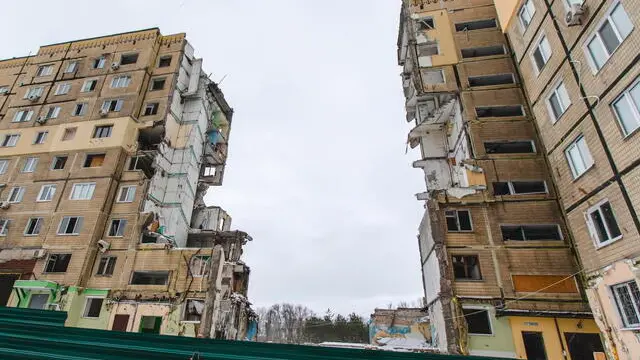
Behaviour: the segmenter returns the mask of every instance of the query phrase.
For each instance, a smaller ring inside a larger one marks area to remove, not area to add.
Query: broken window
[[[112,275],[114,271],[116,262],[117,261],[117,257],[113,256],[103,256],[100,260],[96,274],[97,275],[105,276],[110,275]]]
[[[616,240],[623,235],[622,234],[618,225],[610,202],[605,200],[599,204],[588,209],[587,223],[590,231],[600,247]]]
[[[495,74],[491,75],[471,76],[468,77],[469,86],[473,87],[482,86],[491,86],[509,84],[514,84],[515,82],[513,74],[509,73],[507,74]]]
[[[485,152],[488,154],[514,154],[535,153],[535,149],[534,144],[532,140],[524,140],[520,141],[504,141],[484,142]]]
[[[98,318],[100,315],[101,310],[104,299],[102,298],[87,298],[83,315],[83,317],[88,318]]]
[[[140,322],[140,333],[156,334],[160,334],[160,331],[162,323],[162,317],[150,316],[142,316]]]
[[[64,216],[60,222],[57,234],[60,235],[78,235],[82,229],[83,217]]]
[[[547,189],[545,181],[511,181],[507,182],[493,182],[494,195],[518,195],[541,194],[547,194]]]
[[[131,282],[132,285],[167,285],[169,276],[169,271],[134,271],[132,275]]]
[[[204,301],[202,300],[191,299],[187,299],[185,303],[184,311],[182,320],[185,321],[196,322],[200,322],[201,318],[204,308]]]
[[[472,228],[470,212],[469,210],[448,210],[444,212],[447,224],[447,228],[448,232],[472,231]]]
[[[488,56],[501,55],[507,54],[504,45],[494,45],[496,46],[491,46],[470,48],[466,48],[461,50],[462,58],[471,58]]]
[[[459,23],[455,24],[455,28],[457,32],[464,31],[470,31],[482,29],[493,28],[497,27],[496,19],[485,19],[481,20],[476,20]]]
[[[562,240],[559,226],[556,224],[552,224],[548,225],[500,225],[502,236],[504,241],[529,241],[542,240],[547,241]]]
[[[210,260],[210,256],[202,255],[197,255],[192,257],[190,265],[190,270],[193,277],[200,277],[207,276],[209,267]]]
[[[431,17],[426,17],[417,20],[418,30],[421,31],[430,30],[435,28],[434,23],[434,19]]]
[[[157,103],[149,103],[145,106],[144,115],[145,116],[156,115],[158,111],[159,103],[155,102]]]
[[[106,154],[88,154],[83,165],[83,167],[87,168],[92,167],[99,167],[103,165],[105,158]]]
[[[125,219],[113,219],[111,222],[109,229],[108,236],[113,237],[122,237],[127,224],[127,220]]]
[[[96,126],[94,130],[93,137],[94,138],[103,138],[110,137],[112,132],[113,126],[114,125],[103,125],[99,126]]]
[[[159,78],[151,80],[151,84],[150,91],[154,91],[161,90],[164,88],[166,80],[165,78]]]
[[[92,68],[95,69],[100,69],[104,67],[106,60],[107,59],[103,56],[102,56],[95,59],[94,60],[92,64]]]
[[[463,308],[462,311],[467,323],[468,333],[472,335],[476,334],[485,335],[491,335],[492,331],[490,319],[488,311],[483,309]]]
[[[452,257],[454,276],[456,280],[482,280],[479,264],[479,259],[477,255],[453,255]]]
[[[68,156],[55,156],[52,163],[52,169],[55,170],[59,170],[64,169]]]
[[[87,103],[78,103],[77,105],[76,103],[74,110],[72,114],[74,116],[82,116],[86,114],[86,111],[88,107]]]
[[[167,56],[164,56],[160,57],[158,65],[158,67],[166,67],[170,66],[172,58],[171,54]]]
[[[121,56],[120,65],[125,65],[134,64],[137,62],[138,58],[138,53],[134,53],[132,54],[125,54]]]
[[[508,105],[504,106],[492,106],[476,107],[477,118],[494,117],[509,117],[524,116],[524,111],[522,105]]]
[[[47,273],[51,273],[66,272],[71,258],[71,254],[50,254],[46,264],[44,272]]]

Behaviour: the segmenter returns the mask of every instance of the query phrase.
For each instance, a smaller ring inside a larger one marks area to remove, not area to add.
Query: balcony
[[[418,121],[418,125],[409,132],[408,139],[410,145],[413,149],[418,145],[420,138],[429,135],[430,132],[441,130],[449,121],[454,114],[457,104],[457,99],[452,94],[440,94],[425,98],[417,104]]]
[[[222,185],[222,180],[224,173],[224,165],[209,166],[211,165],[204,163],[201,168],[199,179],[200,182],[210,186],[218,186]]]

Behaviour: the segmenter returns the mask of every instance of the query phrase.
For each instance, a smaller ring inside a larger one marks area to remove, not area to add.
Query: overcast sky
[[[230,140],[230,152],[223,187],[210,189],[206,198],[208,205],[221,205],[233,217],[233,227],[249,232],[255,240],[245,249],[245,260],[252,269],[248,296],[256,306],[266,306],[276,302],[302,303],[321,313],[330,306],[336,312],[370,314],[375,307],[384,307],[388,303],[416,299],[422,294],[416,233],[423,207],[413,195],[424,188],[421,171],[410,167],[417,154],[405,154],[405,138],[409,127],[404,118],[402,88],[396,58],[396,42],[400,0],[173,0],[138,1],[114,0],[107,2],[33,0],[29,1],[4,1],[0,19],[5,32],[0,41],[0,59],[35,53],[41,45],[158,26],[165,35],[184,31],[215,82],[224,78],[221,87],[235,111]]]

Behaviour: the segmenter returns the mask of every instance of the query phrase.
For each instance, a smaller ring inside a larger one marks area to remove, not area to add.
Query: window
[[[149,103],[145,106],[144,115],[144,116],[155,115],[156,115],[158,111],[159,103]]]
[[[65,128],[63,134],[62,139],[60,140],[65,141],[71,140],[74,138],[77,131],[77,127],[73,127],[69,128]]]
[[[105,154],[88,154],[83,165],[83,167],[87,168],[90,167],[98,167],[102,166],[103,163],[105,158]]]
[[[469,210],[446,210],[445,215],[448,232],[455,232],[472,231],[471,215]]]
[[[78,63],[77,61],[73,61],[68,63],[66,69],[65,67],[64,73],[72,73],[76,71]]]
[[[545,181],[510,181],[506,182],[493,182],[494,195],[517,195],[540,194],[547,194],[547,189]]]
[[[56,89],[54,94],[57,95],[61,95],[68,94],[71,88],[71,84],[69,83],[62,83],[64,84],[59,84]]]
[[[60,106],[50,106],[47,111],[47,112],[45,116],[46,119],[53,119],[58,117],[60,112],[61,108]]]
[[[554,123],[562,116],[567,109],[571,103],[568,93],[563,82],[560,82],[551,92],[547,99],[547,106],[550,117]]]
[[[28,221],[24,231],[24,235],[29,236],[34,236],[40,234],[40,233],[44,220],[41,216],[36,218],[30,218]]]
[[[625,327],[636,327],[640,326],[640,290],[635,280],[612,286],[612,291],[615,297],[617,307],[623,321]]]
[[[87,103],[79,103],[75,105],[74,110],[72,114],[74,116],[82,116],[86,114],[86,111],[88,107]]]
[[[66,216],[61,219],[57,233],[59,235],[78,235],[81,230],[83,221],[83,217],[78,217]]]
[[[521,154],[534,153],[536,152],[534,144],[532,140],[510,141],[506,140],[502,141],[484,142],[485,152],[488,154]]]
[[[53,198],[55,194],[57,186],[54,184],[51,184],[47,185],[43,185],[38,195],[37,200],[39,202],[51,201]]]
[[[43,87],[31,87],[25,94],[24,99],[34,98],[38,98],[42,96],[44,89]]]
[[[476,107],[476,113],[479,118],[490,117],[507,117],[524,116],[524,112],[521,105],[513,105],[509,106],[494,106]]]
[[[160,57],[158,67],[162,68],[163,67],[167,67],[171,65],[172,56],[168,55],[170,56],[164,56]]]
[[[96,183],[78,183],[73,185],[72,191],[70,196],[70,200],[90,200],[92,197],[95,189]]]
[[[131,76],[127,75],[123,75],[121,76],[117,76],[113,78],[111,84],[111,88],[124,88],[128,87],[131,81]]]
[[[588,55],[594,73],[601,69],[614,52],[622,42],[630,33],[634,27],[621,3],[617,3],[605,16],[603,21],[587,43],[585,51]]]
[[[127,224],[127,220],[125,219],[113,219],[111,222],[109,229],[108,236],[113,237],[122,237],[124,234],[125,229]]]
[[[500,226],[504,242],[505,241],[523,241],[546,240],[562,240],[559,226],[557,224],[543,225],[539,225],[502,225]]]
[[[42,65],[44,66],[39,66],[38,71],[37,69],[36,76],[39,77],[44,76],[48,76],[52,74],[53,72],[53,65]]]
[[[134,53],[132,54],[124,54],[121,56],[120,65],[125,65],[134,64],[137,62],[138,58],[138,53]]]
[[[491,86],[509,84],[514,84],[515,82],[513,74],[497,74],[493,75],[469,76],[468,78],[469,86],[473,87],[482,86]]]
[[[92,67],[94,69],[103,69],[106,61],[106,57],[105,59],[104,55],[93,60]]]
[[[14,187],[10,189],[9,195],[7,201],[10,203],[18,203],[22,201],[24,195],[25,189],[24,187]]]
[[[581,135],[569,145],[565,151],[565,154],[574,179],[576,179],[590,168],[594,163],[584,137],[585,136]]]
[[[152,79],[151,84],[150,91],[162,90],[164,88],[166,80],[165,78],[161,78],[157,79]]]
[[[139,156],[137,156],[129,158],[128,171],[131,171],[142,170],[143,157]]]
[[[83,85],[81,91],[82,92],[91,92],[95,90],[97,85],[97,80],[95,79],[91,79],[93,80],[86,80]]]
[[[117,112],[121,110],[123,104],[123,100],[119,99],[115,100],[108,100],[104,101],[102,106],[101,109],[106,112]]]
[[[492,331],[490,319],[488,311],[484,309],[472,308],[462,308],[463,314],[467,323],[468,331],[469,335],[491,335]]]
[[[0,95],[3,95],[8,93],[10,89],[10,87],[8,86],[0,86]]]
[[[536,46],[532,54],[532,60],[534,64],[536,70],[538,74],[544,67],[548,61],[552,54],[552,51],[549,43],[545,35],[542,35],[538,41]]]
[[[52,162],[52,167],[51,165],[52,170],[61,170],[65,167],[68,156],[55,156]]]
[[[427,42],[419,44],[418,47],[418,55],[421,56],[429,56],[438,55],[439,53],[439,46],[437,40],[431,40]]]
[[[453,255],[452,257],[454,276],[456,280],[482,280],[479,264],[479,259],[477,255]]]
[[[488,56],[501,55],[506,54],[506,48],[502,45],[495,45],[493,46],[479,47],[473,48],[469,48],[461,49],[461,53],[463,58],[471,58]]]
[[[93,137],[94,138],[103,138],[110,137],[112,132],[113,126],[114,125],[104,125],[100,126],[96,126],[94,130]]]
[[[12,147],[16,146],[20,136],[19,134],[7,134],[9,135],[5,135],[5,137],[2,143],[2,147]]]
[[[0,175],[6,173],[8,167],[9,161],[10,160],[3,159],[1,160],[0,161]]]
[[[10,223],[10,220],[6,219],[0,219],[0,236],[6,236],[8,231],[8,227]]]
[[[640,82],[637,82],[628,89],[623,92],[612,104],[617,119],[625,136],[627,136],[634,132],[636,129],[640,128]]]
[[[118,202],[133,202],[135,198],[136,186],[122,186],[120,190],[120,193],[118,198]]]
[[[431,30],[435,28],[434,23],[434,19],[431,17],[424,17],[426,18],[421,18],[417,20],[418,30],[420,31]]]
[[[586,214],[587,222],[591,235],[596,241],[596,246],[599,247],[609,244],[621,238],[622,234],[619,227],[610,203],[606,199],[598,204],[588,209]]]
[[[425,84],[441,84],[445,83],[444,74],[443,70],[441,69],[434,69],[430,70],[423,70],[422,73],[422,78]]]
[[[197,255],[192,257],[190,264],[190,271],[193,277],[202,277],[208,275],[210,256],[202,255]]]
[[[535,7],[532,0],[527,0],[523,5],[518,12],[518,16],[521,26],[522,30],[525,31],[528,27],[535,13]]]
[[[497,24],[495,19],[485,19],[481,20],[476,20],[459,23],[455,24],[455,28],[457,32],[466,31],[470,31],[491,28],[496,28]]]
[[[27,122],[31,120],[33,114],[33,110],[21,110],[16,112],[12,121],[13,122]]]
[[[96,274],[96,275],[100,275],[104,276],[113,274],[117,259],[117,257],[113,256],[104,256],[100,258],[100,260]]]
[[[93,298],[89,297],[91,298],[87,298],[83,315],[84,318],[99,318],[102,306],[104,299],[102,298]]]
[[[44,272],[50,273],[66,272],[71,258],[71,254],[50,254],[46,264]]]
[[[48,131],[43,131],[37,133],[35,138],[33,144],[44,144],[46,140],[48,133]]]
[[[25,160],[23,167],[21,171],[21,172],[25,173],[29,173],[34,172],[37,166],[38,161],[38,157],[27,157]]]
[[[200,322],[201,318],[204,308],[204,301],[202,300],[191,299],[187,299],[185,303],[183,315],[182,321],[186,321],[195,322]]]
[[[165,285],[168,283],[169,271],[134,271],[131,280],[131,285]]]

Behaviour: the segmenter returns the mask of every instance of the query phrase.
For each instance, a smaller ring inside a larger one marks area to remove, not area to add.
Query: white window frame
[[[91,62],[92,69],[103,69],[106,63],[106,57],[102,56],[101,56],[93,59],[92,60],[92,64]],[[96,61],[98,61],[97,66],[94,65],[96,65]]]
[[[615,1],[609,8],[603,17],[594,28],[592,34],[588,36],[583,44],[583,50],[594,75],[598,73],[601,69],[605,67],[611,57],[629,36],[635,27],[629,16],[629,14],[620,1]],[[612,18],[611,15],[617,6],[622,6],[623,9],[630,21],[632,26],[631,30],[627,36],[623,37]],[[610,54],[604,45],[604,42],[600,36],[599,31],[606,21],[609,21],[616,36],[620,43]],[[597,39],[599,44],[607,57],[600,68],[599,68],[589,49],[589,44],[595,39]]]
[[[82,116],[86,115],[87,107],[88,109],[88,104],[84,102],[80,102],[82,103],[77,103],[75,104],[72,112],[72,116]],[[81,112],[77,113],[76,109],[77,111],[78,106],[80,106],[80,111]]]
[[[36,77],[41,77],[50,76],[53,72],[53,64],[46,64],[48,65],[43,65],[39,66],[37,71],[36,73]]]
[[[33,115],[34,111],[30,109],[25,109],[17,111],[16,112],[12,120],[13,123],[28,122],[31,120]]]
[[[11,220],[9,219],[0,219],[0,236],[7,236],[8,230],[9,224],[10,226]]]
[[[0,147],[15,147],[20,138],[20,134],[6,134],[1,146]]]
[[[594,205],[588,208],[584,214],[587,225],[588,230],[597,250],[613,243],[623,238],[623,232],[617,217],[613,208],[613,204],[606,198],[600,201]],[[602,211],[600,207],[606,203],[609,203],[615,220],[621,234],[615,237],[611,237],[611,231]],[[601,242],[598,236],[597,231],[590,215],[595,212],[599,212],[609,239]]]
[[[109,223],[107,234],[107,237],[114,237],[119,238],[124,237],[125,229],[128,224],[128,220],[127,219],[119,218],[113,218]],[[119,221],[117,230],[115,235],[111,235],[111,230],[114,221]],[[119,236],[118,233],[122,233]]]
[[[640,94],[640,79],[636,80],[621,93],[610,105],[615,116],[618,122],[619,126],[624,138],[626,138],[630,136],[640,129],[640,108],[637,107],[632,97],[631,92],[634,88],[638,87],[638,91]],[[633,116],[636,123],[636,127],[628,132],[624,127],[622,119],[618,111],[614,105],[620,101],[625,101],[630,108]]]
[[[47,184],[42,186],[37,197],[37,198],[36,202],[47,202],[52,201],[55,196],[56,191],[57,189],[57,185],[55,184]]]
[[[25,191],[25,188],[21,186],[15,186],[17,187],[12,187],[9,191],[8,197],[7,198],[7,202],[12,203],[20,203],[23,199]],[[15,200],[11,200],[14,194],[14,192],[17,192],[17,194],[14,199]]]
[[[92,138],[95,139],[109,138],[112,135],[114,126],[113,124],[102,124],[94,127]]]
[[[635,283],[636,287],[640,287],[635,279],[630,280],[610,286],[611,295],[613,296],[615,305],[619,316],[622,322],[622,329],[640,329],[640,305],[634,301],[634,297],[631,289],[629,285],[631,282]],[[622,287],[626,288],[635,312],[636,316],[639,320],[638,323],[631,324],[627,318],[626,320],[626,315],[620,307],[621,301],[616,290],[618,288],[622,288]]]
[[[61,107],[59,106],[50,106],[47,111],[46,115],[45,116],[46,119],[54,119],[58,117],[61,110]]]
[[[549,191],[547,183],[546,185],[546,180],[515,180],[511,181],[500,181],[502,182],[506,182],[508,186],[509,190],[509,194],[505,195],[496,195],[499,196],[510,196],[531,195],[536,195],[549,194]],[[513,182],[541,182],[544,184],[545,188],[545,192],[538,192],[518,193],[516,192],[514,186],[513,187]]]
[[[38,236],[42,230],[42,225],[44,221],[44,217],[30,217],[28,220],[24,230],[23,233],[24,236]],[[40,226],[37,233],[30,234],[27,232],[31,224],[32,220],[36,220],[36,224],[35,228],[39,228],[37,227]]]
[[[73,184],[71,194],[70,192],[69,200],[74,200],[78,201],[85,200],[91,200],[95,191],[96,186],[96,182],[90,182],[88,183],[79,183]],[[79,194],[75,199],[74,194]],[[87,187],[86,190],[80,187]],[[76,191],[76,187],[80,189]],[[79,196],[83,194],[85,196]]]
[[[117,112],[121,111],[123,104],[123,99],[112,99],[108,100],[105,100],[102,105],[101,110],[105,111],[106,112]],[[110,110],[112,102],[116,102],[113,110]]]
[[[531,23],[536,12],[535,3],[534,5],[533,0],[525,0],[525,1],[518,11],[517,15],[519,24],[520,24],[520,28],[523,34],[524,34],[529,27]],[[522,13],[526,13],[529,17],[528,23],[525,24],[522,18]]]
[[[58,96],[59,95],[65,95],[69,93],[71,89],[71,83],[61,83],[60,85],[59,83],[55,91],[54,95]]]
[[[50,170],[54,171],[58,171],[63,170],[66,165],[66,161],[68,160],[68,156],[64,155],[57,155],[53,157],[53,161],[51,163]],[[57,169],[55,168],[56,160],[62,157],[66,157],[65,164],[61,169]]]
[[[565,156],[574,179],[576,179],[593,167],[595,163],[589,149],[585,138],[583,134],[581,134],[573,140],[565,150]],[[577,149],[577,153],[580,157],[580,161],[584,164],[585,169],[581,172],[577,170],[572,151],[573,149]]]
[[[117,202],[120,203],[130,203],[134,202],[136,193],[136,190],[137,186],[133,185],[123,185],[120,189],[118,196]],[[124,200],[122,200],[122,195],[126,195],[125,196]],[[123,194],[125,192],[126,190],[126,194]]]
[[[26,157],[25,161],[21,170],[22,173],[32,173],[36,170],[38,163],[39,158],[37,157]]]
[[[84,81],[84,82],[81,89],[81,92],[85,93],[89,92],[93,92],[97,86],[98,79],[88,79]],[[90,89],[90,84],[93,84],[91,83],[95,83],[95,85],[94,89]]]
[[[466,305],[462,307],[465,310],[477,310],[486,311],[489,322],[489,326],[491,331],[491,334],[485,334],[473,333],[469,332],[468,334],[474,336],[494,336],[495,334],[495,330],[493,325],[491,309],[479,306],[472,306],[474,305],[468,306]]]
[[[529,55],[535,72],[537,76],[542,72],[548,63],[551,58],[553,54],[553,49],[545,33],[541,33],[537,39]],[[539,49],[540,53],[544,60],[544,63],[541,68],[538,68],[535,58],[534,54],[537,49]],[[545,54],[541,45],[545,40],[547,44],[550,52],[549,54]]]
[[[5,159],[0,159],[0,175],[5,174],[8,168],[9,162],[9,160]]]
[[[550,92],[546,98],[547,110],[552,123],[554,124],[566,113],[568,109],[572,104],[570,97],[567,91],[562,79],[555,84]],[[550,99],[555,96],[561,108],[561,113],[556,116],[554,113],[552,104]]]
[[[76,61],[72,61],[68,63],[64,71],[65,74],[72,73],[73,73],[76,71],[78,64],[78,62]]]
[[[57,235],[66,236],[76,236],[80,234],[84,221],[84,217],[82,216],[63,216],[60,221],[57,231]],[[67,225],[66,223],[65,230],[69,225],[68,223],[72,217],[77,219],[73,229],[72,228],[73,232],[71,233],[61,232],[63,224],[67,219]]]
[[[30,96],[34,96],[41,97],[43,93],[44,89],[44,87],[40,86],[35,86],[37,87],[32,87],[30,88],[25,92],[24,99],[28,99]]]
[[[82,314],[82,318],[89,319],[99,319],[101,314],[102,314],[102,308],[104,305],[105,297],[95,296],[87,296],[85,302],[84,308]],[[88,312],[90,308],[89,303],[89,302],[93,300],[94,299],[102,299],[102,302],[100,310],[100,314],[96,317],[88,316]]]
[[[114,77],[111,82],[111,88],[126,88],[130,85],[131,81],[131,76],[129,75],[120,75]]]

